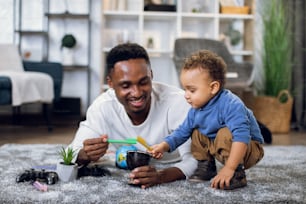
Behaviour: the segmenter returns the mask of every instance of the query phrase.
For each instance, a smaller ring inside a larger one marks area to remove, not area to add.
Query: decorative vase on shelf
[[[147,48],[152,49],[154,49],[154,39],[151,37],[150,36],[147,40]]]
[[[71,49],[67,48],[63,48],[62,51],[62,64],[65,65],[72,65],[74,62],[74,51]]]
[[[73,65],[74,61],[74,47],[75,47],[77,42],[75,37],[71,34],[65,34],[62,39],[61,41],[62,59],[62,64],[65,65]]]

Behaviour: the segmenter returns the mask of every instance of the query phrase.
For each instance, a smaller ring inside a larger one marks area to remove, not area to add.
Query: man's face
[[[130,117],[141,114],[146,116],[150,109],[150,105],[152,88],[152,74],[151,70],[149,66],[144,59],[129,59],[131,60],[117,62],[114,66],[114,68],[108,80],[108,85],[113,88],[119,101],[125,108]]]

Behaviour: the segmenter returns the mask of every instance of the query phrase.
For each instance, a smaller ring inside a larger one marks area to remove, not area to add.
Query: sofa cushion
[[[9,78],[9,77],[0,76],[0,105],[4,105],[11,104],[11,82]]]
[[[11,82],[9,77],[4,76],[0,76],[0,90],[5,89],[11,90]]]

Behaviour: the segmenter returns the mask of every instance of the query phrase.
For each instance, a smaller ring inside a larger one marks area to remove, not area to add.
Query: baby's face
[[[209,101],[215,94],[216,93],[214,85],[215,81],[212,80],[207,70],[199,68],[192,68],[194,69],[189,69],[187,70],[183,69],[180,77],[181,83],[185,91],[185,98],[190,105],[194,108],[200,108],[206,105]]]

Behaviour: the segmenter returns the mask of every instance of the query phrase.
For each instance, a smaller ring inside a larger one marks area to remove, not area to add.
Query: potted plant
[[[292,98],[290,94],[291,76],[292,71],[291,44],[290,34],[289,30],[290,26],[288,19],[286,19],[284,3],[278,0],[265,1],[265,4],[262,16],[263,24],[263,46],[262,55],[264,82],[264,86],[258,90],[259,96],[255,97],[253,104],[253,110],[257,119],[264,124],[274,133],[285,133],[289,132],[293,102]]]
[[[76,46],[77,42],[76,38],[71,34],[65,34],[61,40],[61,48],[63,56],[62,61],[63,64],[66,65],[72,65],[74,61],[73,54],[73,48]]]
[[[62,39],[61,42],[61,48],[65,47],[66,48],[71,49],[75,47],[77,42],[75,37],[71,34],[65,34]]]
[[[66,182],[72,181],[76,179],[77,177],[78,172],[78,168],[77,164],[72,162],[75,156],[75,150],[74,150],[70,147],[69,146],[66,150],[63,146],[59,152],[59,156],[61,157],[61,161],[57,164],[57,170],[56,170],[60,180]]]

